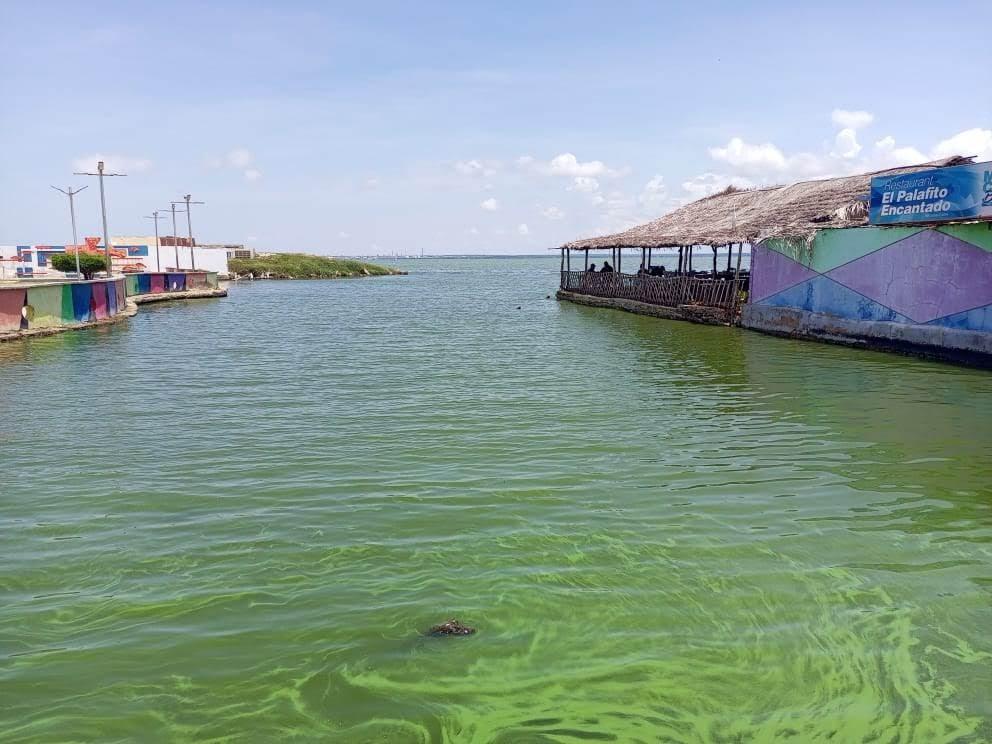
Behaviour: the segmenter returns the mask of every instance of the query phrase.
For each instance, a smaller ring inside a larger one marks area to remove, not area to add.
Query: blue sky
[[[67,242],[71,237],[65,199],[48,187],[87,183],[71,174],[79,165],[92,169],[98,155],[130,176],[107,182],[111,234],[149,234],[152,222],[142,217],[189,192],[208,203],[193,215],[200,241],[248,242],[260,249],[342,254],[538,252],[572,238],[628,227],[733,182],[742,186],[785,182],[897,165],[958,151],[992,160],[992,88],[984,30],[992,27],[992,3],[726,3],[594,2],[415,3],[227,2],[188,3],[0,2],[1,99],[0,244]],[[81,235],[100,234],[96,182],[78,198]]]

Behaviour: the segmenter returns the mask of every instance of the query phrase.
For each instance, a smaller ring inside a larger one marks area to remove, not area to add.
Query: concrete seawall
[[[136,295],[130,298],[137,305],[147,304],[168,301],[225,297],[228,295],[228,290],[221,288],[213,289],[198,289],[179,292],[166,292],[154,294]]]
[[[0,342],[12,341],[113,324],[135,315],[139,305],[156,302],[227,297],[227,290],[207,284],[206,273],[193,278],[201,286],[175,291],[165,291],[168,286],[164,278],[158,280],[153,292],[146,294],[131,294],[138,286],[136,277],[132,276],[82,282],[19,283],[0,286]],[[142,283],[156,280],[154,275]],[[181,281],[182,286],[186,286],[186,276]],[[173,283],[178,285],[181,279],[175,279]]]
[[[131,300],[126,300],[123,311],[111,317],[66,326],[37,328],[6,332],[0,332],[0,343],[10,341],[54,335],[69,331],[98,327],[118,323],[137,314],[138,310],[137,304]]]
[[[128,315],[129,307],[134,308],[133,303],[128,303],[125,288],[125,280],[121,277],[73,282],[22,282],[0,285],[0,339],[5,340],[56,333],[64,330],[108,324]]]
[[[727,313],[724,309],[695,305],[681,305],[677,307],[670,307],[626,299],[601,297],[559,290],[556,295],[557,299],[594,307],[607,308],[665,319],[687,321],[701,324],[728,326]]]
[[[883,321],[855,320],[792,308],[761,305],[746,305],[742,310],[742,325],[749,329],[783,337],[812,340],[855,347],[894,352],[985,368],[992,368],[992,334],[980,331],[956,329],[935,325],[912,324]]]

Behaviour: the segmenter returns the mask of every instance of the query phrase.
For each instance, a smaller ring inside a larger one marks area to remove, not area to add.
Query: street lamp
[[[191,201],[191,195],[189,193],[183,197],[184,202],[173,202],[173,204],[178,203],[185,203],[187,216],[188,226],[189,245],[191,257],[191,269],[195,271],[195,258],[193,242],[193,237],[191,225],[191,215],[190,204],[196,204],[201,205],[206,203],[201,201]]]
[[[83,172],[75,172],[74,175],[97,176],[99,179],[102,219],[105,247],[105,258],[108,278],[112,276],[112,267],[109,249],[110,249],[110,243],[109,232],[107,226],[104,185],[103,180],[105,176],[110,177],[126,176],[128,174],[112,173],[104,173],[105,164],[102,160],[97,163],[97,173]]]
[[[180,272],[180,268],[178,249],[178,243],[176,223],[176,204],[180,204],[184,202],[171,202],[171,206],[173,230],[173,236],[172,236],[175,253],[175,264],[176,262],[175,270]],[[179,210],[180,214],[184,210]]]
[[[79,251],[79,247],[76,228],[73,197],[87,187],[87,185],[75,190],[69,185],[67,191],[53,185],[52,188],[68,196],[70,209],[73,238],[73,244],[75,252],[76,274],[78,278],[81,274],[80,270]]]
[[[157,272],[161,272],[160,259],[160,242],[158,225],[159,219],[165,219],[164,215],[160,218],[158,210],[152,212],[152,216],[146,216],[145,218],[155,220],[156,252],[156,268]]]

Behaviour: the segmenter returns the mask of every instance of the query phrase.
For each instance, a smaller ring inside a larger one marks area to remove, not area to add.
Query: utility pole
[[[73,197],[87,187],[87,185],[75,190],[69,185],[67,191],[53,185],[52,188],[68,196],[70,209],[73,238],[73,244],[75,252],[75,258],[77,279],[81,275],[79,259],[79,248],[74,210],[74,204]]]
[[[81,172],[74,173],[75,175],[96,176],[99,178],[102,218],[105,247],[105,257],[107,273],[108,278],[112,276],[112,267],[110,253],[110,243],[109,232],[107,226],[104,185],[103,181],[104,177],[114,177],[125,176],[128,174],[112,173],[104,173],[105,166],[103,161],[99,161],[97,165],[97,173]]]
[[[176,204],[180,204],[184,202],[171,202],[171,206],[173,230],[173,244],[175,251],[175,261],[176,265],[175,267],[176,271],[180,271],[179,259],[176,220]],[[179,210],[180,214],[184,210]]]
[[[160,242],[158,224],[159,219],[165,219],[164,215],[160,218],[158,210],[152,212],[152,216],[146,216],[145,218],[155,220],[156,252],[156,271],[161,273],[160,258]]]
[[[191,268],[195,271],[195,260],[193,238],[191,223],[191,215],[190,204],[196,204],[201,205],[206,203],[201,201],[191,201],[191,195],[188,194],[183,197],[186,207],[188,226],[189,243],[191,258]]]

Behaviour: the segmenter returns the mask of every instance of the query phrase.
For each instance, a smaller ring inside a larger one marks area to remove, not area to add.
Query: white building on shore
[[[178,238],[174,246],[172,236],[162,236],[157,250],[155,236],[118,236],[111,239],[111,262],[116,273],[130,267],[134,270],[151,272],[195,269],[216,272],[223,278],[229,275],[228,260],[232,246],[196,246],[191,249],[186,238]],[[0,247],[0,280],[20,278],[61,278],[66,275],[51,266],[51,255],[64,253],[74,246],[56,245],[14,245]],[[88,238],[85,248],[104,249],[97,239]]]
[[[122,268],[129,263],[141,263],[147,271],[187,270],[193,269],[217,272],[221,277],[229,274],[227,246],[205,246],[197,245],[190,249],[188,238],[179,238],[175,239],[171,236],[160,236],[158,249],[156,252],[156,240],[153,236],[116,236],[111,238],[111,245],[119,250],[127,250],[127,259],[113,259],[115,268]]]

